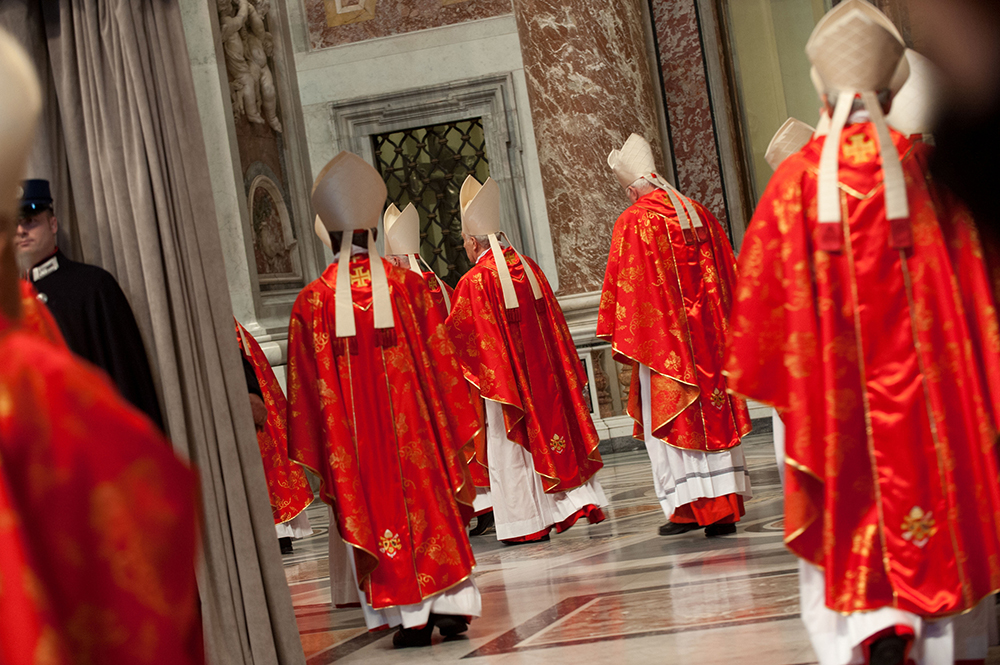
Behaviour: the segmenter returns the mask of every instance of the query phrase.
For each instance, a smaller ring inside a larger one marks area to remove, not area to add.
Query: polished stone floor
[[[579,525],[545,543],[510,547],[498,543],[493,532],[471,539],[478,564],[474,575],[483,595],[483,616],[472,623],[466,637],[442,643],[438,634],[431,648],[396,651],[391,646],[392,631],[366,632],[360,609],[331,610],[327,561],[327,512],[318,502],[309,509],[316,535],[295,543],[296,552],[284,558],[308,665],[334,663],[424,663],[468,659],[472,662],[571,664],[593,662],[620,664],[639,662],[762,665],[787,665],[817,662],[799,618],[796,561],[783,546],[780,485],[769,434],[748,437],[744,443],[755,493],[736,535],[707,539],[701,530],[666,539],[655,532],[665,520],[655,500],[648,461],[644,451],[608,455],[598,476],[611,503],[607,521],[595,526]]]

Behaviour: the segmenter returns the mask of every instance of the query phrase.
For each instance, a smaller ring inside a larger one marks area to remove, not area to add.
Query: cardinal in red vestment
[[[285,396],[265,354],[255,339],[239,322],[235,321],[237,340],[244,358],[253,368],[267,413],[266,420],[256,428],[257,437],[263,463],[274,520],[279,538],[302,538],[313,533],[304,510],[312,503],[314,496],[302,467],[289,460],[286,423],[287,407]]]
[[[418,212],[413,204],[409,203],[401,212],[393,203],[388,206],[383,216],[383,224],[386,259],[401,268],[408,268],[423,277],[435,303],[445,318],[450,314],[453,291],[423,260],[420,254],[420,221]],[[479,535],[492,524],[492,500],[490,490],[488,470],[481,460],[485,459],[486,432],[484,428],[466,449],[465,454],[476,491],[474,506],[475,514],[479,517],[476,528],[469,535]],[[483,420],[483,403],[477,393],[472,396],[474,404]],[[475,454],[479,449],[480,455]]]
[[[477,450],[477,462],[487,468],[498,540],[511,543],[545,540],[553,527],[560,533],[584,516],[591,524],[603,520],[607,501],[595,474],[604,466],[597,448],[599,441],[582,390],[587,381],[561,310],[541,269],[512,247],[502,248],[499,241],[500,195],[497,183],[490,178],[482,185],[471,175],[462,186],[461,200],[464,246],[474,267],[461,278],[455,290],[448,325],[459,352],[466,377],[485,402],[487,437],[485,450]]]
[[[435,625],[445,637],[466,631],[468,620],[480,613],[480,596],[470,574],[475,562],[466,532],[475,492],[462,451],[481,427],[444,324],[445,320],[421,277],[381,259],[375,250],[373,233],[387,192],[379,174],[359,157],[345,152],[334,158],[317,177],[311,198],[323,229],[339,250],[337,261],[300,293],[292,310],[289,343],[289,457],[316,471],[322,480],[321,498],[333,507],[340,536],[349,548],[368,628],[402,625],[393,642],[397,647],[429,645]],[[369,238],[362,248],[352,245],[356,229]]]
[[[204,662],[195,567],[198,517],[195,474],[177,458],[151,421],[119,396],[106,375],[21,324],[22,289],[18,286],[14,252],[15,188],[23,173],[41,104],[40,88],[26,54],[6,32],[0,32],[0,145],[0,321],[0,649],[0,661],[5,665],[68,664],[196,664]]]
[[[599,311],[597,337],[611,342],[615,359],[632,367],[628,412],[635,421],[635,436],[643,438],[651,460],[655,492],[669,523],[659,528],[660,535],[676,535],[703,527],[709,537],[733,533],[744,512],[744,499],[751,497],[750,479],[740,442],[752,428],[745,401],[728,394],[722,368],[727,322],[736,275],[735,260],[723,227],[704,207],[679,193],[656,173],[650,145],[633,133],[621,149],[611,152],[608,162],[633,203],[615,223]]]
[[[986,605],[1000,586],[1000,493],[995,431],[1000,405],[1000,332],[981,248],[970,216],[930,179],[915,145],[885,124],[888,83],[903,57],[903,41],[887,18],[865,2],[845,0],[819,23],[806,48],[827,89],[823,98],[832,111],[829,135],[815,138],[781,164],[766,189],[743,243],[727,363],[731,389],[778,408],[786,424],[785,542],[800,559],[802,614],[821,663],[835,665],[859,662],[982,662],[986,654]],[[858,50],[845,54],[843,43],[855,44]]]

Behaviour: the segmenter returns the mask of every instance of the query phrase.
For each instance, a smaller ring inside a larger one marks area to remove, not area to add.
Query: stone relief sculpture
[[[233,108],[236,117],[245,116],[248,121],[255,124],[267,124],[276,132],[282,132],[282,127],[277,115],[277,93],[268,60],[273,54],[273,38],[263,22],[270,8],[268,0],[218,0],[217,6]]]
[[[297,243],[284,199],[276,182],[266,175],[257,175],[251,183],[248,197],[256,265],[259,278],[263,281],[271,281],[275,278],[302,277],[294,249]]]

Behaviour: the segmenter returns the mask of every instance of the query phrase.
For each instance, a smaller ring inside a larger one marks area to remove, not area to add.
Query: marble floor
[[[599,477],[610,502],[606,521],[596,526],[579,525],[545,543],[508,547],[496,541],[494,531],[471,539],[478,563],[474,576],[482,593],[483,611],[464,637],[443,643],[437,633],[430,649],[394,650],[391,645],[392,631],[366,632],[360,609],[331,610],[327,560],[327,510],[317,502],[309,512],[316,534],[295,544],[295,553],[283,557],[308,665],[335,663],[424,663],[459,660],[505,664],[605,662],[616,663],[650,662],[715,664],[732,663],[735,656],[742,665],[791,665],[817,662],[799,618],[796,559],[783,547],[780,485],[769,434],[748,437],[744,443],[755,494],[735,535],[708,539],[701,530],[670,538],[657,536],[656,529],[666,521],[655,500],[648,461],[644,451],[608,455]]]

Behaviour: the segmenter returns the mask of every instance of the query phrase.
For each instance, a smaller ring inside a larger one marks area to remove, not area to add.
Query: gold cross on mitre
[[[850,161],[852,165],[858,165],[870,161],[878,152],[878,148],[873,141],[869,140],[867,136],[863,134],[854,134],[848,138],[848,144],[843,147],[844,156]]]
[[[368,268],[361,266],[356,266],[351,273],[351,281],[352,287],[360,287],[367,286],[371,280],[371,274]]]

